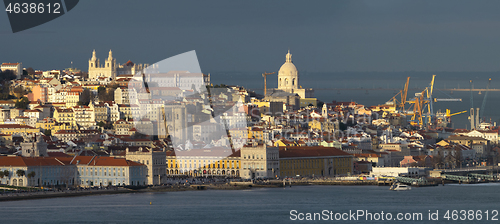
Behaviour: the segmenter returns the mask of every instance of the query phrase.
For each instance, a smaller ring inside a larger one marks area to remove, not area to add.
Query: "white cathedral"
[[[143,70],[148,65],[139,64],[135,64],[129,60],[124,64],[120,65],[116,63],[116,59],[113,58],[111,49],[109,52],[108,57],[105,61],[104,65],[101,65],[99,59],[97,59],[95,49],[92,54],[92,58],[89,61],[89,69],[88,67],[89,80],[93,80],[93,81],[97,80],[101,78],[107,79],[108,81],[115,80],[117,76],[122,75],[134,75],[138,72]]]
[[[289,50],[286,56],[286,61],[280,68],[278,74],[278,89],[288,93],[297,94],[301,99],[314,97],[314,89],[303,89],[299,84],[299,76],[298,71],[296,67],[292,62],[292,55]]]

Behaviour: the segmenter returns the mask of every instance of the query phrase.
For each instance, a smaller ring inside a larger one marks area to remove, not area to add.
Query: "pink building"
[[[36,85],[36,86],[32,88],[33,97],[34,98],[29,100],[32,101],[39,101],[43,103],[49,102],[48,101],[48,89],[49,88],[45,87],[39,85]]]

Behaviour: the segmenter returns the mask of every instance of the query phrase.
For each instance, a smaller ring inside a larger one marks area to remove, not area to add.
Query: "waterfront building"
[[[240,151],[232,152],[231,149],[223,147],[212,147],[208,148],[201,148],[182,151],[172,150],[167,152],[166,158],[167,170],[167,176],[215,176],[238,177],[240,176],[241,161],[240,158]]]
[[[147,172],[147,185],[158,185],[164,183],[163,180],[166,174],[166,154],[164,150],[158,148],[144,147],[127,147],[124,152],[116,156],[118,158],[124,158],[128,160],[137,162],[142,164],[146,166]]]
[[[353,156],[336,148],[317,146],[306,147],[308,146],[287,146],[285,147],[280,147],[279,154],[280,176],[283,177],[307,176],[312,177],[344,175],[349,175],[353,173]]]
[[[0,156],[0,172],[8,171],[10,175],[6,175],[0,178],[0,183],[3,184],[17,186],[41,186],[68,185],[72,186],[74,184],[76,170],[74,166],[69,166],[64,162],[55,157],[31,157],[9,156]]]
[[[147,167],[143,164],[121,158],[94,156],[77,156],[73,158],[69,157],[65,160],[71,160],[69,164],[76,166],[77,173],[76,176],[76,185],[87,187],[94,186],[122,186],[126,185],[141,186],[147,185]]]
[[[486,156],[490,149],[491,148],[490,141],[484,138],[480,137],[461,136],[455,135],[451,136],[444,140],[451,143],[452,143],[464,145],[471,148],[476,152],[476,156],[481,157]]]
[[[244,179],[254,179],[275,178],[280,176],[279,153],[278,147],[267,146],[266,144],[262,144],[252,143],[253,144],[244,145],[240,150],[240,161],[241,159],[240,177]]]

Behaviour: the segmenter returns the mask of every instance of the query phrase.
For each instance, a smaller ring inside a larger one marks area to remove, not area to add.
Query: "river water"
[[[500,184],[491,183],[471,185],[450,185],[434,187],[414,188],[409,191],[389,191],[387,186],[296,186],[284,188],[256,188],[248,190],[212,190],[154,193],[140,193],[62,198],[0,202],[0,218],[2,223],[197,223],[309,223],[314,221],[291,220],[301,218],[297,213],[321,213],[325,210],[333,213],[333,220],[317,220],[314,222],[335,223],[429,223],[429,214],[438,211],[436,223],[456,223],[452,219],[466,218],[459,223],[476,223],[480,222],[493,223],[492,218],[500,219],[493,210],[500,210],[500,195],[498,191]],[[350,213],[357,213],[359,209],[372,214],[371,220],[366,216],[356,216],[354,221],[350,215],[350,220],[335,220],[335,213]],[[403,218],[414,213],[422,213],[420,220],[395,220],[400,212]],[[460,216],[460,210],[473,210],[474,216]],[[383,213],[384,220],[373,220]],[[446,219],[446,210],[449,210],[450,221]],[[453,210],[457,210],[457,216],[451,216]],[[479,222],[478,210],[483,214]],[[393,220],[386,220],[389,212]]]

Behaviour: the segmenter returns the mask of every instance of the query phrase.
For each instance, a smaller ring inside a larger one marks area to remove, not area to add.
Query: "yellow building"
[[[263,129],[256,127],[248,127],[248,139],[253,139],[257,140],[264,141],[264,133]]]
[[[312,105],[314,107],[318,106],[317,105],[317,101],[318,102],[317,98],[301,98],[300,101],[300,107],[306,107]]]
[[[306,176],[310,177],[315,176],[325,176],[348,175],[352,174],[353,170],[353,159],[352,155],[336,148],[317,146],[311,147],[280,147],[279,153],[280,165],[280,176],[285,177]]]
[[[25,125],[15,124],[0,124],[0,133],[3,134],[9,134],[7,135],[26,133],[38,133],[39,131],[39,129],[29,126]]]
[[[299,146],[299,144],[295,141],[292,140],[292,141],[284,139],[279,139],[281,140],[275,141],[273,145],[278,147],[293,146]]]
[[[74,113],[73,109],[69,108],[69,109],[56,108],[54,112],[53,117],[56,121],[56,122],[63,123],[67,123],[74,124]]]
[[[322,131],[322,126],[321,122],[315,119],[309,122],[308,123],[309,129],[311,130],[315,130]]]
[[[167,172],[167,176],[176,176],[180,175],[191,176],[215,176],[238,177],[240,173],[241,162],[240,157],[240,151],[233,152],[232,154],[231,149],[219,147],[215,147],[213,148],[193,149],[185,151],[168,151],[166,156]]]

